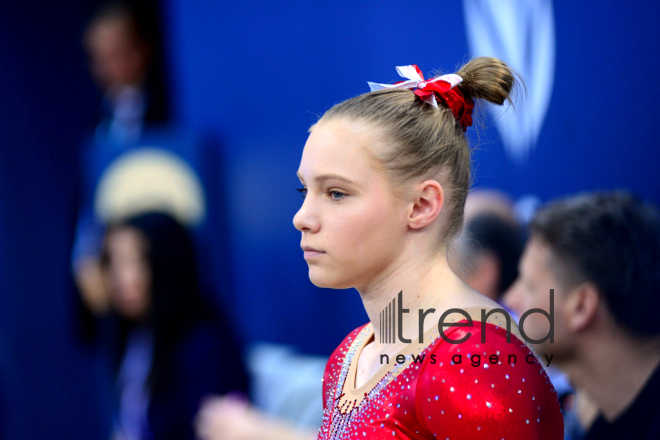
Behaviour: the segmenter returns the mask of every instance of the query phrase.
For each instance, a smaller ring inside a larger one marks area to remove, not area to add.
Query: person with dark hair
[[[169,124],[169,110],[160,41],[157,13],[144,2],[109,1],[101,5],[88,21],[83,34],[82,41],[88,56],[89,72],[103,96],[97,124],[93,135],[82,145],[80,157],[80,197],[75,240],[73,245],[72,266],[75,281],[85,306],[96,315],[102,315],[108,311],[108,299],[104,296],[99,273],[99,254],[104,224],[95,210],[97,186],[102,175],[117,158],[139,148],[145,134],[150,129],[161,130]]]
[[[194,439],[193,420],[203,397],[212,394],[225,394],[231,391],[247,392],[247,377],[238,344],[225,317],[203,297],[200,287],[193,243],[187,231],[169,215],[152,212],[139,215],[109,226],[106,232],[101,262],[103,276],[117,320],[118,335],[115,346],[117,365],[118,409],[114,423],[114,438],[139,439]]]
[[[535,308],[549,312],[548,317],[538,312],[528,314],[524,324],[525,333],[537,341],[536,350],[564,371],[577,392],[577,397],[586,399],[597,410],[597,417],[586,434],[586,439],[660,439],[660,407],[655,403],[660,390],[660,320],[656,315],[660,307],[660,215],[655,207],[625,191],[614,191],[578,195],[550,203],[538,211],[530,225],[530,237],[521,260],[519,277],[504,298],[506,304],[521,314]]]
[[[517,225],[494,213],[485,212],[478,214],[468,220],[457,243],[460,256],[452,261],[452,269],[470,286],[494,301],[498,301],[502,295],[510,286],[518,275],[517,268],[523,247],[522,235]]]
[[[163,124],[169,120],[169,109],[166,98],[166,88],[160,44],[159,26],[157,13],[142,2],[110,1],[99,7],[87,24],[83,37],[83,43],[88,55],[90,73],[103,95],[102,113],[96,135],[104,139],[109,138],[120,144],[130,143],[138,138],[145,124]]]

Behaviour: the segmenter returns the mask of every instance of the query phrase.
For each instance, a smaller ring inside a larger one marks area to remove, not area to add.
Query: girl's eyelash
[[[346,196],[346,194],[340,191],[332,190],[327,192],[334,201],[338,201],[342,199]],[[302,187],[304,188],[296,188],[296,192],[297,190],[300,194],[301,192],[301,197],[304,201],[307,192],[307,188]],[[342,195],[338,198],[336,198],[332,196],[336,194]]]

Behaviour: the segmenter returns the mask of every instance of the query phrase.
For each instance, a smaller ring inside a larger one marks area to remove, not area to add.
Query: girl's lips
[[[324,252],[323,252],[315,250],[305,250],[304,253],[304,258],[307,259],[311,259],[316,258],[326,253]]]

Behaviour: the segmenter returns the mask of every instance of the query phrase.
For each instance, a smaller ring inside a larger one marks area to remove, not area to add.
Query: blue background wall
[[[224,183],[232,261],[232,289],[217,293],[228,304],[247,341],[265,340],[293,344],[304,352],[328,354],[348,331],[367,320],[355,291],[318,290],[309,281],[292,218],[300,203],[295,175],[309,125],[332,104],[367,91],[366,81],[396,81],[395,65],[416,63],[426,72],[436,68],[450,71],[469,56],[462,2],[359,2],[301,1],[264,3],[170,0],[164,7],[176,122],[195,131],[219,135],[224,166],[216,171]],[[85,131],[92,126],[98,98],[87,76],[79,36],[86,16],[78,3],[41,2],[41,6],[8,4],[0,17],[0,235],[0,394],[0,434],[10,438],[97,438],[103,423],[93,378],[94,358],[78,349],[71,336],[69,256],[75,217],[76,150]],[[625,187],[660,204],[660,184],[657,177],[660,152],[656,139],[660,37],[660,4],[641,0],[634,4],[610,1],[583,3],[555,0],[556,62],[553,94],[539,141],[526,163],[515,163],[508,158],[493,126],[481,132],[481,150],[476,154],[477,185],[504,189],[516,197],[532,193],[544,200],[582,190]]]
[[[32,5],[9,2],[4,5],[0,20],[0,215],[0,345],[0,438],[96,438],[101,421],[97,416],[98,400],[93,389],[92,358],[77,349],[72,340],[70,299],[71,287],[69,255],[75,219],[75,187],[77,150],[83,131],[93,125],[99,99],[85,71],[86,67],[79,41],[85,17],[82,8],[65,8],[52,2],[45,2],[37,8]]]

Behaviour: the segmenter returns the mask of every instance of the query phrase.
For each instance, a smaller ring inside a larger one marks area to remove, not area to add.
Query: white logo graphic
[[[473,56],[492,56],[502,59],[521,75],[526,87],[526,93],[523,105],[516,105],[516,110],[492,106],[496,124],[500,133],[505,147],[511,158],[519,162],[525,162],[538,139],[548,108],[553,85],[555,62],[555,33],[552,4],[551,0],[463,0],[468,39]]]

